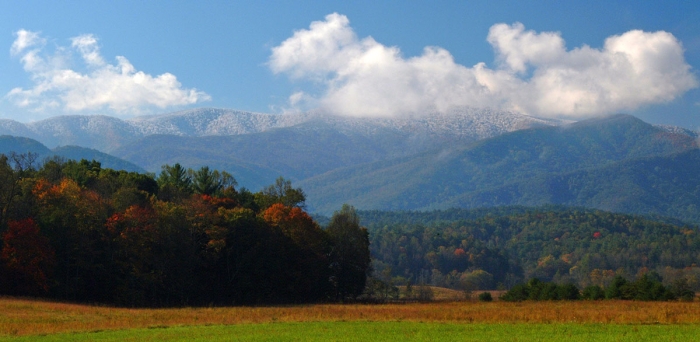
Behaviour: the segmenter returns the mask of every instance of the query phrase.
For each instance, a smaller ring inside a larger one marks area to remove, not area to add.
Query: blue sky
[[[548,1],[381,1],[196,1],[0,1],[0,47],[7,49],[0,56],[0,117],[28,121],[64,114],[105,114],[121,117],[168,112],[192,107],[219,107],[270,113],[321,108],[353,116],[400,115],[406,112],[448,108],[454,105],[485,106],[519,110],[533,115],[579,119],[611,112],[631,113],[651,122],[700,128],[700,91],[697,86],[700,64],[700,5],[693,2],[611,1],[562,2]],[[619,51],[643,51],[640,61],[619,61]],[[606,38],[620,37],[606,46]]]

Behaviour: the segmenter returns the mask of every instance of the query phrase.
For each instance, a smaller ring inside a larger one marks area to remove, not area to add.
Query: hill
[[[394,277],[402,277],[403,281],[422,282],[437,286],[459,288],[471,281],[476,288],[493,289],[498,282],[510,288],[515,282],[536,277],[544,281],[573,282],[582,287],[592,284],[604,284],[617,274],[632,278],[636,275],[651,271],[659,272],[670,285],[675,279],[685,277],[700,291],[700,269],[696,265],[700,240],[697,226],[666,223],[644,217],[577,208],[553,207],[531,208],[514,207],[474,210],[457,210],[410,213],[359,212],[370,233],[370,246],[374,262],[375,275],[390,273]]]
[[[33,153],[37,154],[37,160],[40,162],[48,158],[57,157],[66,159],[79,160],[83,159],[90,160],[95,160],[101,163],[102,167],[118,170],[123,170],[133,172],[146,172],[144,169],[134,164],[102,152],[92,149],[76,146],[64,146],[55,148],[52,150],[35,140],[28,138],[3,135],[0,138],[0,153],[7,155],[13,152],[18,153]]]

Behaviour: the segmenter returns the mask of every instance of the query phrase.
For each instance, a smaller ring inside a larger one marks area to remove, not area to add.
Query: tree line
[[[32,154],[0,156],[0,293],[6,295],[29,295],[55,299],[129,306],[221,305],[339,301],[355,298],[363,292],[370,264],[368,231],[361,227],[355,209],[346,205],[335,213],[324,230],[305,211],[305,194],[283,178],[255,193],[243,188],[238,189],[233,175],[204,167],[194,171],[177,164],[163,166],[159,176],[102,168],[98,161],[49,159],[39,165]]]
[[[612,282],[605,288],[598,285],[590,285],[581,291],[577,286],[571,283],[561,284],[550,282],[544,282],[536,278],[532,278],[526,283],[518,284],[502,295],[501,299],[506,301],[543,300],[598,300],[607,299],[653,301],[675,300],[692,301],[696,294],[690,287],[685,278],[678,278],[669,286],[663,285],[661,276],[654,271],[644,274],[633,281],[628,280],[620,275],[615,276]]]

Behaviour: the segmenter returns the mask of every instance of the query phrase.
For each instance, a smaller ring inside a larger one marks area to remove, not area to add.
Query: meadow
[[[445,302],[367,305],[359,304],[323,304],[291,306],[136,309],[83,305],[26,299],[2,298],[0,302],[0,340],[260,340],[319,340],[390,340],[403,339],[419,341],[443,340],[553,340],[565,338],[570,341],[597,340],[669,340],[684,341],[700,339],[700,303],[690,302],[582,301],[568,302]]]

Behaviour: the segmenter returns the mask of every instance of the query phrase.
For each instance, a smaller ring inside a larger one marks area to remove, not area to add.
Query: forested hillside
[[[619,115],[611,117],[582,121],[565,127],[544,127],[508,133],[468,145],[432,151],[416,155],[336,170],[299,182],[309,195],[310,205],[315,211],[326,213],[333,207],[345,202],[362,209],[401,210],[429,210],[434,209],[491,207],[507,205],[537,206],[547,204],[558,204],[589,207],[611,211],[645,214],[652,213],[687,220],[700,220],[699,212],[692,206],[700,201],[700,178],[689,170],[700,169],[700,160],[695,138],[687,134],[675,133],[653,126],[631,116]]]
[[[456,288],[489,289],[500,287],[506,288],[531,278],[562,283],[573,282],[581,288],[594,284],[605,287],[618,274],[630,279],[650,271],[656,271],[669,283],[679,278],[686,278],[696,291],[700,289],[700,233],[697,226],[670,224],[642,217],[593,210],[558,207],[532,208],[512,207],[489,210],[455,210],[420,213],[412,212],[397,213],[359,212],[369,230],[375,274],[387,281],[398,283],[423,283]]]

